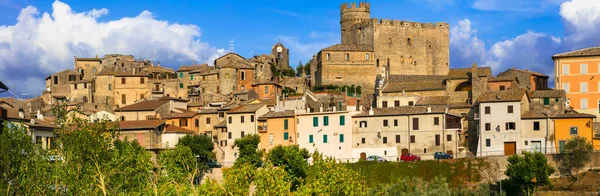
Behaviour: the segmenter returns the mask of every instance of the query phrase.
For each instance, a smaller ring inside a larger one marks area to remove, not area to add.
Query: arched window
[[[378,68],[380,64],[379,63],[379,59],[377,59],[376,61],[376,65]]]
[[[240,75],[241,80],[245,80],[245,73],[243,70]]]
[[[229,73],[226,73],[225,78],[227,79],[231,78],[230,77]]]
[[[408,46],[412,46],[411,38],[407,38],[407,44]]]
[[[471,91],[472,89],[471,83],[467,81],[465,82],[463,82],[457,85],[454,91]]]

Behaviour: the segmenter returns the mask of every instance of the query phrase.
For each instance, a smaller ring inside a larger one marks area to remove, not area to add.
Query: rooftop
[[[116,112],[135,111],[151,111],[155,110],[159,107],[165,105],[163,104],[169,103],[169,100],[164,100],[160,99],[162,100],[146,100],[129,105],[115,109]]]
[[[427,96],[429,97],[425,97],[421,98],[417,104],[418,105],[448,105],[450,102],[450,97],[448,96]]]
[[[532,92],[530,97],[535,98],[561,98],[566,97],[566,94],[564,90],[537,90]]]
[[[194,134],[197,133],[192,130],[180,127],[173,125],[166,124],[165,133],[181,133]]]
[[[294,117],[295,115],[294,110],[286,110],[284,111],[271,111],[259,117],[258,120],[265,120],[269,118],[279,118],[290,117]]]
[[[478,102],[482,103],[495,102],[520,102],[525,94],[526,94],[524,89],[516,89],[518,90],[497,91],[489,91],[485,92],[478,97]]]
[[[563,57],[577,57],[592,56],[596,56],[600,55],[600,47],[589,47],[591,48],[586,48],[578,50],[562,53],[553,55],[552,57],[553,59]]]
[[[264,106],[264,104],[262,103],[255,103],[253,104],[248,104],[239,106],[232,109],[227,112],[228,114],[245,113],[253,113],[260,109],[260,108]]]
[[[165,120],[139,120],[135,121],[119,121],[118,123],[121,130],[126,130],[145,129],[153,129],[165,123],[167,121]]]
[[[176,71],[180,72],[191,71],[204,70],[209,68],[208,64],[201,64],[199,65],[189,65],[191,66],[181,65],[180,68]]]
[[[374,51],[374,49],[368,45],[356,44],[336,44],[323,49],[321,50],[324,51]]]
[[[446,113],[446,107],[444,106],[430,106],[431,108],[431,112],[428,112],[427,110],[429,106],[401,106],[401,107],[379,108],[374,108],[373,110],[374,114],[370,116],[368,111],[352,116],[355,117],[359,117],[382,116],[398,116],[404,115],[427,114],[441,114]]]
[[[448,78],[451,79],[469,79],[471,76],[472,72],[472,68],[457,68],[455,69],[450,69],[448,73]],[[491,68],[489,67],[479,67],[476,69],[478,77],[483,77],[483,76],[487,77],[491,77],[492,75]]]
[[[424,81],[406,82],[390,82],[384,86],[383,91],[384,93],[393,92],[399,92],[406,91],[404,92],[423,91],[445,90],[446,88],[444,84],[443,80],[432,80],[428,81]]]

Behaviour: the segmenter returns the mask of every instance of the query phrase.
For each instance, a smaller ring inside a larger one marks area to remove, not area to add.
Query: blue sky
[[[230,40],[234,40],[234,51],[246,57],[270,52],[272,44],[280,41],[290,49],[292,65],[308,61],[312,55],[328,45],[339,43],[339,7],[344,1],[170,1],[103,1],[99,0],[71,1],[0,0],[0,58],[0,79],[19,92],[38,95],[44,87],[43,78],[49,74],[72,67],[73,56],[91,56],[98,54],[121,52],[149,58],[153,56],[165,66],[176,68],[183,64],[190,64],[193,59],[199,62],[208,62],[230,50]],[[493,67],[495,74],[513,66],[538,71],[553,75],[551,54],[586,47],[600,45],[600,38],[594,33],[600,33],[600,0],[387,0],[371,1],[371,17],[424,22],[448,22],[451,26],[451,68],[466,67],[473,63]]]

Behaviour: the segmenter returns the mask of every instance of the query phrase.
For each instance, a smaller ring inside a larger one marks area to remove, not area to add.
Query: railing
[[[152,88],[152,93],[156,93],[160,94],[164,93],[164,89],[163,88],[155,89],[157,88]]]
[[[263,133],[267,131],[267,126],[258,126],[258,132],[259,132]]]

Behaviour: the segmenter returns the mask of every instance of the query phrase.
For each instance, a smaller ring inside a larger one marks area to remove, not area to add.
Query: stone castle
[[[340,8],[341,43],[324,49],[317,55],[318,65],[315,83],[319,85],[346,85],[345,81],[352,81],[359,85],[373,86],[377,75],[447,75],[449,68],[449,24],[444,22],[432,23],[423,23],[384,19],[370,18],[370,3],[360,2],[361,3],[342,4]],[[360,76],[356,75],[361,72]]]

